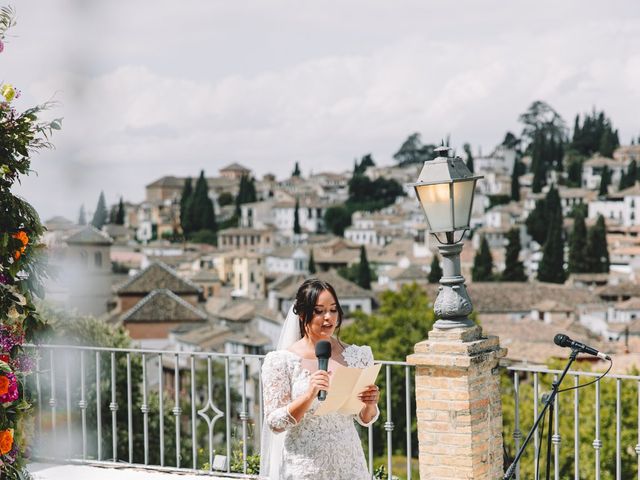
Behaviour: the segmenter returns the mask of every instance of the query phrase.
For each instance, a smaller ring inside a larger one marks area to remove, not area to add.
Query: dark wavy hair
[[[312,278],[307,280],[299,287],[294,304],[293,311],[298,316],[300,332],[301,337],[306,336],[306,327],[311,321],[314,315],[314,309],[319,296],[322,291],[329,291],[335,300],[338,317],[336,331],[338,333],[343,319],[343,311],[340,305],[337,295],[333,286],[329,283],[316,278]]]

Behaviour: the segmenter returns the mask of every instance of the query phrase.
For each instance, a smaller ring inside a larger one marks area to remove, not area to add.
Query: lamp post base
[[[438,295],[434,303],[434,310],[436,315],[439,319],[434,323],[434,328],[443,329],[463,328],[473,326],[474,322],[467,317],[473,312],[473,305],[466,291],[464,278],[461,274],[460,263],[460,253],[462,250],[462,243],[454,243],[452,244],[442,244],[438,246],[439,251],[442,258],[443,275],[440,281],[440,286]]]

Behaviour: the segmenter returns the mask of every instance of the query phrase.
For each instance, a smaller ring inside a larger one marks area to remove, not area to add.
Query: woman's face
[[[333,334],[337,326],[338,319],[339,317],[336,302],[332,294],[327,290],[323,290],[318,297],[315,305],[312,319],[306,326],[306,332],[309,337],[314,340],[328,340]]]

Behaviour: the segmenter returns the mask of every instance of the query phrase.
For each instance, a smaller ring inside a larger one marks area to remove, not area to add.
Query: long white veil
[[[272,432],[268,426],[265,418],[262,425],[260,461],[260,477],[272,480],[278,480],[281,459],[284,441],[284,433],[277,434]],[[276,349],[279,350],[285,350],[301,338],[300,334],[299,321],[298,315],[294,313],[292,305],[288,313],[280,335]]]

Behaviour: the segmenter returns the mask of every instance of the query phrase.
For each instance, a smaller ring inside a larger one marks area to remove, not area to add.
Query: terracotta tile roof
[[[640,297],[640,284],[633,283],[627,282],[622,282],[616,285],[605,285],[596,289],[595,292],[598,296],[603,297],[614,297],[621,296],[636,297]]]
[[[128,294],[145,294],[157,289],[166,289],[178,294],[199,294],[200,288],[193,283],[178,276],[176,272],[165,264],[161,262],[154,262],[144,270],[140,272],[116,290],[117,295]]]
[[[141,300],[131,309],[121,316],[121,322],[202,322],[207,321],[208,317],[206,313],[198,309],[169,290],[165,289],[158,289],[153,291]]]
[[[251,170],[239,164],[240,163],[233,163],[223,168],[219,169],[220,172],[227,171],[239,170],[247,172],[251,172]]]
[[[65,242],[70,245],[78,245],[82,244],[93,245],[110,245],[114,242],[108,235],[98,230],[91,225],[87,225],[79,231],[71,235],[65,239]]]
[[[194,328],[185,333],[178,336],[177,339],[180,342],[200,346],[200,347],[212,345],[214,343],[220,343],[220,339],[225,340],[232,332],[232,330],[224,326],[207,323],[209,324]]]
[[[277,297],[294,299],[300,285],[308,278],[317,278],[323,281],[330,283],[335,289],[339,299],[348,298],[374,298],[374,294],[370,291],[363,289],[358,285],[343,278],[333,271],[319,272],[316,274],[307,276],[301,275],[289,275],[283,278],[277,283],[272,284],[269,288],[270,291],[275,291]]]
[[[474,282],[467,285],[467,290],[474,306],[474,310],[480,313],[504,313],[529,312],[544,300],[552,300],[566,305],[570,307],[588,303],[593,304],[603,303],[596,293],[584,288],[537,282]],[[438,291],[438,285],[434,284],[427,287],[428,296],[432,301],[436,298]]]

